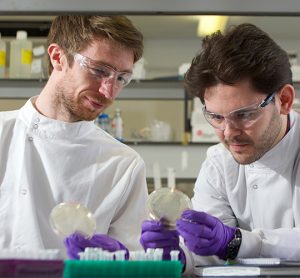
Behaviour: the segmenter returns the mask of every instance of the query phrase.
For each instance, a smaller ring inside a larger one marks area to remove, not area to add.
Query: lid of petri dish
[[[96,229],[96,222],[93,215],[86,207],[79,203],[73,202],[64,202],[66,203],[61,203],[54,207],[51,212],[49,217],[49,221],[51,226],[55,233],[65,237],[75,232],[77,232],[87,237],[91,237],[95,233]]]
[[[179,190],[167,188],[161,188],[152,192],[148,197],[147,201],[146,206],[148,213],[149,218],[153,220],[162,220],[167,225],[172,227],[176,225],[176,220],[180,218],[182,212],[186,209],[192,209],[192,204],[188,196]]]

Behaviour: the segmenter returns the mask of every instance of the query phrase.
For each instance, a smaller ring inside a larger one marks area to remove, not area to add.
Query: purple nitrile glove
[[[163,223],[159,221],[149,220],[145,220],[142,225],[142,232],[140,242],[145,251],[149,248],[163,248],[163,260],[170,260],[170,252],[173,250],[180,250],[179,257],[180,260],[184,266],[186,261],[184,251],[179,247],[179,233],[175,230],[171,230],[167,229]]]
[[[228,243],[233,239],[235,235],[236,227],[231,227],[224,224],[217,218],[210,215],[204,212],[200,212],[192,210],[185,210],[182,214],[181,219],[176,221],[177,230],[184,239],[185,243],[189,250],[193,252],[198,255],[206,256],[217,255],[220,259],[225,259],[226,257]]]
[[[96,234],[92,236],[94,237],[89,238],[85,238],[84,236],[79,233],[74,233],[64,239],[64,244],[67,250],[67,253],[70,259],[79,259],[79,252],[84,252],[85,247],[90,247],[101,248],[108,251],[113,252],[119,250],[125,250],[126,252],[125,258],[127,259],[129,258],[129,254],[128,250],[123,244],[116,240],[104,234]]]

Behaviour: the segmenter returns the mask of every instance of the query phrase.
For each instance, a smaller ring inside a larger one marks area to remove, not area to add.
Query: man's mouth
[[[230,150],[234,151],[235,152],[241,152],[245,150],[249,145],[249,143],[245,142],[227,142],[227,144]]]
[[[91,105],[96,109],[100,109],[104,107],[105,105],[101,102],[90,100]]]

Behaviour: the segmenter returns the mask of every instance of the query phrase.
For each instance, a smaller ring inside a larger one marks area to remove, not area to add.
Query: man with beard
[[[193,200],[193,210],[184,211],[180,220],[177,221],[177,231],[182,237],[187,248],[197,256],[190,256],[189,252],[185,252],[187,266],[198,264],[202,265],[220,263],[242,257],[275,257],[300,260],[300,171],[299,167],[300,133],[300,121],[298,113],[291,109],[295,96],[290,65],[287,53],[283,50],[263,31],[251,24],[244,24],[231,28],[225,35],[218,32],[204,38],[202,51],[194,58],[185,78],[186,90],[201,100],[204,106],[203,111],[205,118],[214,128],[221,142],[209,148],[195,185]],[[143,225],[141,241],[144,247],[150,245],[157,247],[176,248],[168,239],[168,233],[160,223],[147,221]]]
[[[60,203],[71,202],[82,204],[92,212],[96,221],[96,234],[90,239],[85,238],[76,232],[65,239],[68,255],[72,258],[78,258],[78,253],[88,246],[99,247],[110,251],[134,249],[138,249],[141,222],[145,219],[144,206],[147,196],[147,192],[144,163],[137,153],[115,139],[95,125],[93,119],[111,104],[123,88],[130,82],[134,63],[143,55],[143,36],[126,17],[122,16],[59,16],[54,19],[48,37],[48,47],[50,76],[47,83],[38,96],[32,98],[18,111],[0,112],[0,185],[1,190],[0,201],[0,247],[12,249],[59,249],[65,251],[63,241],[51,228],[48,220],[51,210]]]

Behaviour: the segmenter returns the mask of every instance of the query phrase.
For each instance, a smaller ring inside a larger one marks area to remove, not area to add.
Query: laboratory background
[[[176,187],[191,197],[193,193],[193,186],[206,153],[208,147],[218,142],[213,130],[205,121],[201,112],[202,106],[198,99],[193,99],[184,90],[182,80],[191,60],[200,49],[203,36],[218,29],[225,30],[231,26],[245,22],[253,23],[264,30],[281,46],[289,53],[297,95],[294,109],[300,109],[300,3],[293,1],[156,1],[109,1],[73,1],[71,8],[67,1],[13,1],[3,0],[0,4],[0,111],[19,109],[28,98],[39,93],[47,78],[46,58],[46,41],[47,31],[54,16],[63,13],[126,14],[144,35],[145,49],[143,58],[134,66],[134,80],[123,90],[114,104],[94,121],[117,138],[136,150],[146,162],[147,176],[149,191],[153,190],[154,183],[159,180],[165,185],[171,168],[176,177]],[[28,49],[27,67],[21,71],[18,65],[19,61],[14,52],[20,43],[24,43]],[[207,30],[206,23],[213,28]]]

